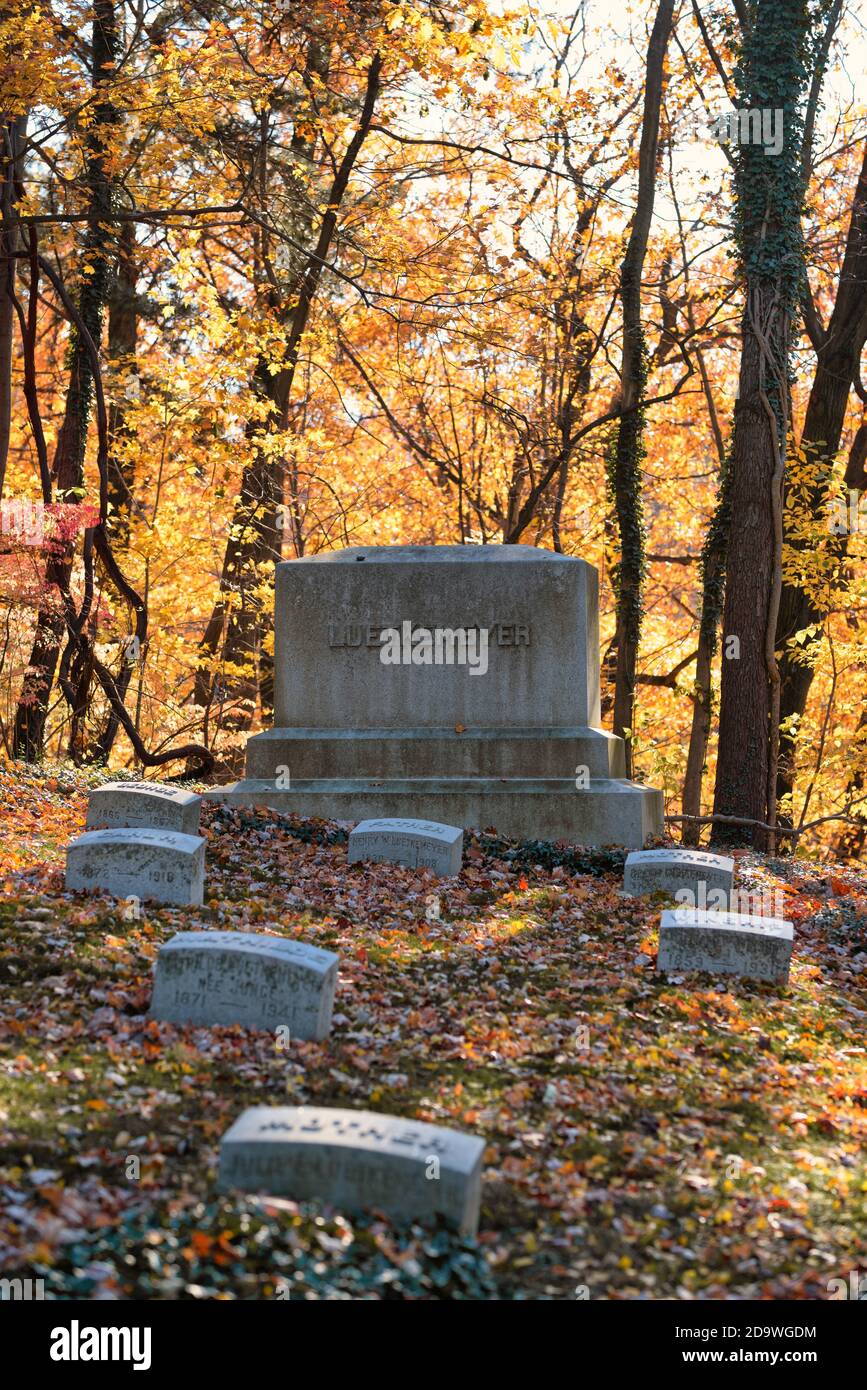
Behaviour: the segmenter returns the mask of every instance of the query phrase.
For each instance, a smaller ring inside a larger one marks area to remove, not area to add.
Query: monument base
[[[292,782],[361,780],[376,785],[381,781],[517,778],[526,780],[574,778],[579,767],[585,767],[588,779],[621,779],[626,774],[623,739],[591,726],[541,727],[528,728],[463,727],[459,734],[455,728],[429,727],[341,729],[325,728],[276,728],[253,735],[247,742],[245,768],[247,779],[276,781],[280,767],[287,770]]]
[[[593,846],[615,845],[633,849],[643,848],[648,836],[663,834],[663,792],[635,782],[613,778],[591,779],[588,786],[577,790],[574,778],[473,777],[420,777],[388,779],[292,779],[289,788],[279,789],[273,779],[246,779],[205,792],[208,800],[247,806],[262,805],[286,814],[335,820],[354,821],[384,817],[423,818],[466,828],[495,829],[500,835],[521,840],[549,840]]]
[[[274,727],[248,740],[244,780],[208,793],[215,800],[346,822],[394,818],[433,821],[465,829],[494,830],[509,838],[643,849],[648,837],[663,833],[662,793],[625,779],[624,740],[601,730],[598,574],[584,559],[522,545],[359,546],[278,563],[276,570],[274,638]]]

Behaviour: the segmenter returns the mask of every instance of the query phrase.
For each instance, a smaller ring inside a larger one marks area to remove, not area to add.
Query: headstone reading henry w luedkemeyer
[[[277,566],[275,622],[275,727],[248,740],[245,780],[207,793],[215,799],[343,821],[390,817],[433,820],[460,827],[493,827],[506,836],[642,847],[647,836],[663,831],[661,792],[624,778],[623,741],[600,729],[598,582],[596,570],[582,560],[523,545],[359,547],[281,563]]]
[[[624,889],[629,895],[639,896],[657,891],[675,892],[685,888],[697,895],[702,883],[707,891],[718,890],[727,902],[733,886],[734,862],[732,858],[686,847],[673,846],[662,849],[629,853],[624,868]]]
[[[428,821],[383,818],[361,821],[349,836],[348,863],[364,861],[377,862],[383,861],[400,863],[413,868],[425,867],[442,877],[454,876],[460,872],[462,859],[463,832],[458,828]]]

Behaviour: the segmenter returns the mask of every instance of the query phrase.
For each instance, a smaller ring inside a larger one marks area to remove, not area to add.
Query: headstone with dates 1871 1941
[[[245,1111],[223,1137],[220,1147],[219,1184],[221,1190],[237,1189],[302,1200],[317,1199],[347,1211],[375,1207],[398,1219],[425,1219],[439,1214],[465,1234],[475,1234],[478,1225],[484,1141],[480,1138],[425,1123],[372,1112],[316,1107],[255,1107]]]
[[[273,1032],[285,1025],[291,1037],[303,1040],[322,1040],[329,1033],[339,957],[335,954],[293,939],[236,931],[208,930],[179,933],[161,947],[156,961],[151,1017],[180,1024],[211,1025],[241,1024]]]
[[[657,969],[668,973],[695,970],[737,975],[783,984],[787,983],[794,936],[792,923],[783,919],[758,917],[737,913],[683,909],[665,910],[661,915]]]
[[[121,898],[137,897],[177,905],[200,905],[203,899],[205,839],[174,831],[138,827],[87,831],[68,845],[65,884],[66,890],[99,889]]]
[[[700,895],[699,884],[705,884],[705,900],[710,889],[723,892],[727,906],[733,883],[734,862],[732,858],[690,848],[670,847],[653,850],[632,852],[627,856],[624,871],[624,890],[631,895],[639,896],[657,891],[666,891],[673,895],[680,890],[688,890],[696,896],[692,905],[697,906]]]
[[[642,847],[647,836],[663,831],[661,792],[624,778],[624,741],[601,730],[597,572],[583,560],[524,545],[358,547],[278,564],[275,607],[275,727],[248,740],[245,780],[207,792],[208,797],[245,805],[263,804],[285,812],[352,821],[395,816],[498,831],[517,838]]]
[[[442,877],[449,877],[460,873],[462,856],[463,831],[458,828],[428,821],[393,818],[362,820],[349,835],[348,863],[362,861],[399,863],[413,868],[425,867]]]
[[[191,792],[156,782],[110,782],[95,788],[89,795],[86,825],[88,829],[133,827],[138,826],[174,830],[191,835],[198,835],[202,797]]]

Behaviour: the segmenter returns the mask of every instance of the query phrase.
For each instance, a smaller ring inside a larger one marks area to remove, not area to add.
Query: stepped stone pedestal
[[[249,739],[244,780],[206,793],[211,799],[347,821],[395,816],[486,829],[511,837],[642,848],[648,835],[662,833],[662,792],[625,779],[623,742],[599,728],[600,713],[597,571],[582,560],[523,545],[359,547],[282,563],[277,568],[275,623],[275,728]]]

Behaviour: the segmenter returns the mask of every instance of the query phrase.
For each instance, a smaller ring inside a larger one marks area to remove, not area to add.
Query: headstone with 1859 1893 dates
[[[793,924],[788,920],[721,911],[708,911],[680,908],[661,913],[657,969],[667,973],[701,970],[713,973],[738,975],[779,984],[787,984],[794,941]]]

